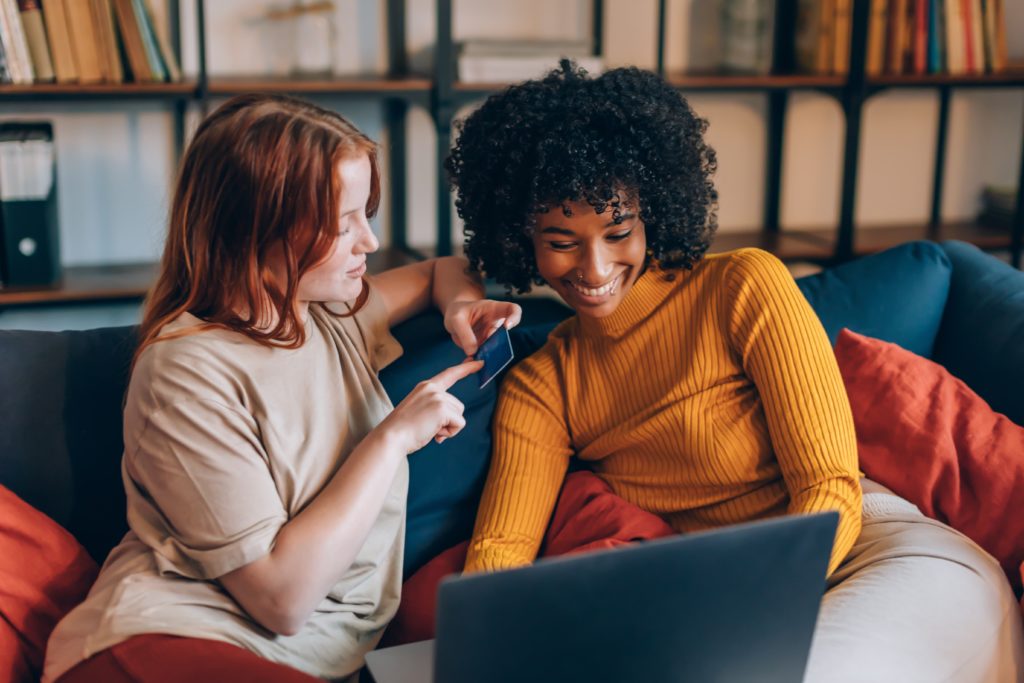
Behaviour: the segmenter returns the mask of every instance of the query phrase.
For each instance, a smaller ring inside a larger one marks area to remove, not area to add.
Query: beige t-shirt
[[[314,499],[354,447],[393,409],[376,373],[402,353],[389,331],[385,307],[372,287],[365,307],[352,318],[336,318],[320,305],[311,305],[307,323],[308,340],[298,349],[267,348],[235,332],[216,329],[153,344],[141,356],[131,377],[125,408],[123,473],[130,530],[110,555],[87,599],[58,624],[48,644],[43,681],[52,681],[85,658],[138,634],[159,633],[225,641],[316,676],[335,680],[358,670],[397,609],[400,594],[408,468],[404,460],[372,530],[352,565],[295,636],[278,636],[258,625],[214,579],[268,554],[281,527]],[[167,333],[202,322],[186,313],[165,328]],[[334,304],[334,311],[348,311],[347,304]]]

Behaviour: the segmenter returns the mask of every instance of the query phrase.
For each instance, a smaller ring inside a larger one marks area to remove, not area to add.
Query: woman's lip
[[[347,271],[347,275],[351,277],[358,277],[364,274],[366,270],[366,262],[364,261],[361,265],[354,269]]]
[[[568,289],[572,291],[577,298],[586,303],[599,304],[618,294],[625,274],[621,273],[602,286],[612,285],[611,290],[603,294],[595,296],[589,295],[582,292],[570,281],[566,280],[565,283]],[[600,287],[592,288],[588,287],[588,289],[600,289]]]

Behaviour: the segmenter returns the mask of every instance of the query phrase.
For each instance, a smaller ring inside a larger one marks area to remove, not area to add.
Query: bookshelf
[[[386,150],[390,172],[388,177],[392,244],[368,258],[368,271],[375,272],[411,262],[423,257],[407,247],[405,223],[405,158],[406,154],[405,119],[410,106],[417,105],[429,110],[433,83],[429,78],[412,76],[408,72],[405,50],[405,0],[384,0],[387,16],[388,74],[331,79],[252,77],[212,78],[208,75],[206,53],[206,10],[204,0],[194,0],[197,38],[197,74],[195,78],[165,83],[105,83],[83,84],[41,83],[26,85],[0,84],[0,105],[33,102],[108,102],[114,108],[119,101],[142,100],[166,102],[173,116],[174,153],[176,158],[182,157],[186,141],[185,116],[191,106],[207,111],[210,97],[224,97],[251,92],[266,92],[311,96],[321,95],[376,99],[384,102],[385,130],[390,143]],[[0,288],[0,310],[16,307],[142,300],[155,279],[158,269],[155,263],[126,264],[64,267],[62,280],[49,287]],[[180,0],[167,0],[172,48],[181,64]]]
[[[775,0],[773,65],[768,75],[745,75],[696,71],[667,73],[665,66],[667,0],[658,0],[656,27],[657,70],[682,93],[735,92],[761,93],[767,98],[765,194],[761,229],[745,232],[718,233],[714,249],[760,246],[785,259],[837,263],[915,239],[960,239],[989,250],[1009,250],[1012,263],[1020,269],[1024,240],[1024,191],[1018,190],[1017,212],[1012,230],[1003,233],[972,222],[943,223],[940,217],[950,96],[954,90],[964,88],[1024,88],[1024,67],[995,73],[960,75],[938,74],[865,76],[870,2],[853,1],[849,72],[844,75],[818,75],[797,73],[788,47],[793,43],[797,0]],[[854,213],[862,110],[868,98],[893,88],[931,89],[938,93],[940,109],[929,221],[918,225],[857,227]],[[784,126],[790,92],[815,91],[836,98],[845,119],[840,196],[840,217],[837,225],[814,230],[782,232],[779,220]],[[443,152],[450,143],[451,112],[456,108],[506,87],[507,83],[481,84],[460,83],[455,76],[451,28],[452,0],[437,0],[437,63],[434,76],[438,101],[434,116],[438,127],[438,253],[445,253],[451,222],[450,200],[443,186]],[[593,1],[594,53],[600,53],[602,17],[601,0]],[[1024,187],[1024,149],[1018,187]]]
[[[849,73],[843,76],[796,73],[786,46],[792,42],[796,0],[776,0],[773,68],[769,75],[741,75],[701,71],[666,72],[664,65],[667,0],[659,0],[655,30],[658,72],[683,93],[745,92],[763,94],[767,104],[765,188],[761,227],[753,231],[719,233],[712,250],[717,251],[758,245],[784,259],[836,263],[914,239],[961,239],[989,250],[1009,250],[1013,264],[1020,268],[1024,239],[1024,193],[1019,188],[1016,217],[1010,233],[969,222],[943,222],[940,215],[950,97],[959,88],[1024,88],[1024,67],[991,74],[954,76],[943,74],[866,76],[865,66],[870,2],[853,2]],[[369,98],[383,103],[392,241],[369,266],[376,270],[430,255],[446,255],[459,249],[451,244],[452,202],[442,164],[451,144],[452,125],[457,109],[510,85],[506,83],[465,83],[458,81],[453,33],[453,0],[435,0],[436,36],[434,69],[427,75],[411,74],[406,49],[406,0],[381,0],[386,19],[387,74],[336,78],[211,77],[207,72],[205,0],[194,0],[198,73],[191,79],[174,83],[0,85],[0,106],[31,102],[118,102],[142,99],[165,103],[173,117],[175,155],[180,157],[185,145],[185,114],[191,107],[205,111],[210,99],[254,91],[348,98]],[[921,224],[860,228],[854,214],[861,117],[864,105],[872,96],[896,88],[935,90],[940,101],[930,218]],[[784,124],[791,91],[824,93],[839,102],[846,125],[843,141],[839,221],[813,230],[782,231],[779,222]],[[8,307],[141,299],[156,273],[154,264],[66,267],[64,281],[53,287],[28,290],[0,289],[0,311]],[[432,248],[418,251],[409,247],[406,230],[406,117],[412,106],[422,107],[430,115],[436,130],[436,240]],[[591,0],[592,20],[590,27],[595,55],[602,53],[603,0]],[[180,1],[167,0],[172,46],[181,62]]]

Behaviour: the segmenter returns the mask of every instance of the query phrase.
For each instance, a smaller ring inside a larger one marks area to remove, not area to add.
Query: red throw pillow
[[[73,536],[54,521],[22,500],[7,488],[0,486],[0,625],[9,628],[11,632],[0,635],[0,678],[6,681],[34,680],[41,672],[47,639],[58,621],[85,598],[98,572],[98,566]]]
[[[542,557],[605,549],[636,541],[653,539],[674,534],[673,529],[660,517],[645,511],[614,494],[606,482],[592,472],[580,471],[568,475],[561,492],[541,550]],[[446,550],[418,570],[403,585],[401,605],[379,646],[385,647],[434,638],[437,587],[446,575],[460,573],[464,566],[469,545],[468,540]]]
[[[1024,468],[1024,428],[995,411],[969,387],[938,364],[887,342],[867,337],[843,329],[837,340],[835,354],[847,389],[856,426],[860,464],[865,474],[917,505],[926,514],[961,531],[998,559],[1016,590],[1021,586],[1020,566],[1024,560]]]

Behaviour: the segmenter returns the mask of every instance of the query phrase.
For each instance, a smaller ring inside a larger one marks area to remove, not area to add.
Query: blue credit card
[[[474,356],[474,360],[484,360],[484,366],[477,374],[479,381],[479,388],[483,388],[513,360],[513,351],[508,331],[503,325],[493,333],[480,347]]]

